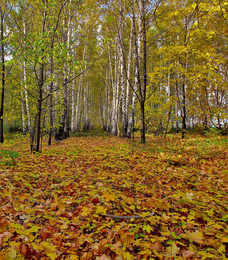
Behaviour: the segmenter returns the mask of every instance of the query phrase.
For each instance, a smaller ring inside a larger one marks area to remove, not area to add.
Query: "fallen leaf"
[[[105,254],[104,253],[101,257],[97,257],[96,259],[101,260],[108,260],[112,259]]]
[[[175,243],[171,243],[173,244],[165,250],[167,250],[167,256],[170,257],[174,257],[179,253],[180,249]]]
[[[104,195],[102,196],[107,202],[112,201],[116,200],[115,199],[115,197],[110,193],[104,192]]]
[[[161,251],[162,251],[163,247],[162,243],[159,241],[157,241],[154,243],[153,244],[151,247],[152,250]]]
[[[182,254],[182,257],[185,259],[191,259],[195,254],[195,253],[189,250],[186,250],[188,251],[184,251]]]

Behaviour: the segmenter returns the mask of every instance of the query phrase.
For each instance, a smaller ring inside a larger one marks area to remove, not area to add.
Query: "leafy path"
[[[165,139],[151,137],[146,145],[141,145],[122,139],[110,136],[78,136],[56,143],[50,147],[44,146],[42,154],[31,155],[28,150],[27,139],[21,139],[8,140],[2,147],[2,151],[13,151],[19,153],[19,158],[6,158],[2,152],[0,175],[0,259],[141,259],[226,259],[228,251],[227,205],[227,139],[220,137],[203,138],[199,137],[193,137],[183,141],[178,137],[172,137]],[[108,214],[120,216],[139,216],[142,218],[109,218]]]

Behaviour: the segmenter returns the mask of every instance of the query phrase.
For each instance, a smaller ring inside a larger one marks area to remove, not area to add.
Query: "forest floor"
[[[15,135],[7,139],[0,149],[0,260],[23,259],[98,259],[102,260],[115,259],[226,259],[228,255],[228,231],[227,227],[228,215],[228,177],[228,141],[227,137],[188,135],[182,140],[179,134],[170,135],[166,138],[149,136],[145,145],[140,144],[138,137],[134,141],[102,134],[92,133],[72,137],[63,141],[55,142],[49,147],[43,143],[42,153],[30,154],[29,149],[29,139],[25,137]],[[107,216],[109,215],[128,216],[128,218]]]

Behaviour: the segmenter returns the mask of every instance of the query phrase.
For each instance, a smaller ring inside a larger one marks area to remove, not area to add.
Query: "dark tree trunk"
[[[64,91],[63,108],[62,115],[61,117],[59,130],[56,136],[56,140],[61,140],[65,139],[69,137],[69,133],[70,129],[69,124],[69,93],[67,83],[68,83],[68,79],[66,77],[64,80]]]
[[[35,151],[38,152],[40,151],[40,147],[41,131],[41,122],[42,106],[43,90],[43,84],[39,86],[39,91],[38,108],[37,119],[37,123],[36,128],[37,126],[36,140]],[[41,72],[42,70],[41,74],[42,72],[41,80],[44,80],[43,79],[43,66],[41,66]],[[40,81],[42,82],[44,81],[42,81]]]
[[[145,7],[145,0],[142,0],[142,15],[143,33],[143,59],[144,57],[143,64],[143,82],[141,100],[141,139],[141,143],[145,143],[146,141],[145,134],[146,130],[145,127],[145,103],[146,97],[147,79],[147,41],[146,30]]]
[[[48,145],[51,145],[52,136],[53,128],[53,82],[51,82],[50,89],[50,103],[49,107],[50,123],[49,136]]]
[[[185,87],[185,83],[183,83],[183,98],[182,107],[183,111],[182,118],[182,129],[185,130],[186,130],[186,94]]]
[[[141,143],[144,144],[145,144],[146,140],[145,135],[146,130],[145,132],[145,105],[144,103],[142,104],[141,102]]]

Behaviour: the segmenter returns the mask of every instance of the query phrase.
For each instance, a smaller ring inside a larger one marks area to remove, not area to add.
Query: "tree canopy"
[[[57,139],[68,137],[70,132],[73,133],[99,127],[123,137],[132,137],[135,129],[141,129],[141,141],[145,143],[145,132],[151,132],[155,134],[168,133],[171,128],[184,133],[188,128],[205,129],[213,126],[226,135],[227,128],[227,3],[223,1],[164,1],[160,0],[152,1],[141,0],[136,2],[128,0],[102,1],[76,0],[54,1],[17,1],[4,0],[1,6],[1,140],[3,143],[3,123],[8,130],[15,128],[24,132],[29,131],[31,150],[40,151],[40,137],[44,132],[49,133],[49,145],[53,136]]]

